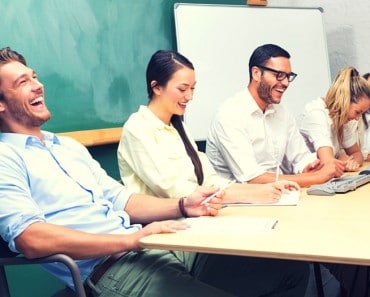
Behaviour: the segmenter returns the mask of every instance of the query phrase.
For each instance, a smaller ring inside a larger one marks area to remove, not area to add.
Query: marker
[[[236,182],[237,181],[233,180],[231,181],[226,185],[213,194],[209,196],[201,202],[201,205],[203,205],[207,203],[213,198],[221,193],[223,192],[221,191],[227,190],[225,189]]]

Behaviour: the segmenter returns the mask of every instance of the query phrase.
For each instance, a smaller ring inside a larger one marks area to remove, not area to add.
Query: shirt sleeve
[[[247,130],[243,128],[245,123],[237,123],[221,113],[215,119],[211,127],[208,141],[210,142],[207,147],[207,154],[211,160],[213,165],[220,174],[227,177],[227,173],[231,172],[233,176],[229,178],[234,178],[239,182],[246,182],[264,173],[265,171],[258,163],[255,157],[254,151]]]
[[[365,160],[370,152],[370,128],[366,128],[368,129],[364,129],[363,136],[363,142],[361,146],[362,152]],[[370,126],[370,123],[369,124]]]
[[[203,152],[199,152],[198,154],[202,164],[202,167],[204,175],[204,180],[203,184],[204,186],[213,187],[217,187],[221,188],[225,186],[229,183],[230,180],[222,177],[215,171],[208,158]]]
[[[29,189],[27,172],[27,168],[23,164],[21,157],[8,145],[0,143],[1,148],[0,161],[0,187],[1,191],[0,196],[0,222],[0,234],[3,239],[9,243],[9,247],[12,251],[17,252],[14,240],[30,225],[40,221],[44,222],[45,218],[42,211],[33,200]]]
[[[314,109],[308,112],[301,118],[300,129],[301,134],[305,137],[307,142],[311,145],[315,152],[321,147],[333,147],[334,145],[331,139],[331,126],[328,120],[328,116],[325,110]]]
[[[358,122],[356,120],[356,123],[353,123],[349,122],[343,126],[343,148],[349,148],[354,145],[357,141],[358,132],[357,129]]]
[[[306,166],[310,163],[317,159],[316,153],[311,153],[308,148],[303,137],[299,131],[298,127],[295,120],[291,114],[287,113],[286,112],[286,116],[289,117],[288,124],[289,129],[288,132],[287,142],[286,146],[284,159],[282,163],[283,172],[287,174],[293,174],[302,173]]]

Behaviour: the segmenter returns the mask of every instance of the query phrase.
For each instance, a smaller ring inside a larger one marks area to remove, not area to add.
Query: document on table
[[[268,232],[274,229],[278,222],[277,218],[256,217],[234,216],[225,216],[227,217],[219,216],[213,217],[201,216],[203,217],[187,218],[183,220],[188,223],[190,227],[188,229],[176,231],[179,233],[180,232],[196,234],[239,234],[237,235],[246,234],[261,233]]]
[[[301,191],[295,190],[293,191],[284,191],[279,201],[275,203],[234,203],[226,204],[224,205],[237,206],[275,206],[273,205],[280,206],[293,206],[297,205],[300,198]]]

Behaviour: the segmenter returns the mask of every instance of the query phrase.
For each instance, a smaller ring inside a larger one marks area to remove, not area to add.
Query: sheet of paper
[[[268,204],[262,203],[240,203],[230,204],[226,204],[224,205],[237,206],[275,206],[273,205],[280,206],[294,206],[298,204],[300,197],[301,192],[299,191],[287,191],[282,194],[282,195],[279,201],[275,203],[266,203]]]
[[[278,221],[278,220],[274,218],[256,217],[249,217],[233,216],[227,217],[218,216],[214,217],[200,217],[183,219],[191,226],[185,230],[176,231],[180,232],[198,234],[221,234],[225,233],[230,234],[244,234],[259,233],[268,232],[274,229]]]

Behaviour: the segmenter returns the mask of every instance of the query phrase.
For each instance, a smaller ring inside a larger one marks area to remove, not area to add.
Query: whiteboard
[[[248,65],[250,56],[255,48],[263,44],[272,43],[279,45],[288,51],[291,56],[292,71],[298,74],[297,78],[289,86],[282,99],[282,103],[296,116],[300,113],[305,103],[325,94],[330,85],[330,71],[326,39],[321,8],[296,8],[256,7],[233,5],[178,4],[174,8],[177,50],[188,58],[194,64],[197,83],[192,101],[188,106],[184,118],[194,138],[199,141],[206,139],[211,122],[218,107],[224,100],[246,87],[249,81],[249,74]]]

